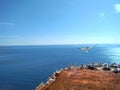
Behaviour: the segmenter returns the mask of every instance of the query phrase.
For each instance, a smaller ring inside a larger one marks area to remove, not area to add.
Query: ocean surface
[[[40,83],[41,82],[46,82],[49,76],[51,76],[52,73],[59,69],[67,67],[70,64],[78,65],[81,64],[85,64],[93,62],[111,63],[116,62],[116,63],[120,63],[120,45],[116,44],[112,45],[112,44],[108,45],[98,45],[95,47],[90,49],[88,53],[87,53],[84,51],[79,50],[78,48],[82,47],[91,46],[95,46],[93,45],[54,45],[36,46],[0,46],[0,90],[34,90]]]

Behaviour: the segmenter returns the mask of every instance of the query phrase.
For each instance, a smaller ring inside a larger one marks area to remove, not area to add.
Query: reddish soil
[[[53,82],[49,83],[49,84],[44,86],[43,88],[37,90],[120,90],[120,74],[116,74],[112,72],[108,71],[98,70],[80,69],[73,69],[71,70],[64,70],[60,73],[57,76],[56,80]]]

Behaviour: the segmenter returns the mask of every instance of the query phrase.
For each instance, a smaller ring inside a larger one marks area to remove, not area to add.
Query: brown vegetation
[[[37,90],[120,90],[120,75],[109,71],[97,70],[81,69],[73,68],[75,69],[69,70],[64,70],[56,76],[56,80],[55,81],[48,84],[44,86],[40,89],[40,88]]]

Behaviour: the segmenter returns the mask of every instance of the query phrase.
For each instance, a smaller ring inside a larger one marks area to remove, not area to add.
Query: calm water
[[[97,45],[97,47],[95,48],[89,49],[91,50],[87,53],[83,51],[81,51],[77,48],[86,46],[88,45],[56,45],[50,46],[3,46],[0,47],[0,90],[34,90],[36,86],[38,86],[41,81],[45,82],[48,78],[54,71],[65,67],[69,64],[73,64],[77,65],[83,63],[81,64],[86,64],[90,62],[96,62],[111,63],[113,62],[120,63],[120,45]]]

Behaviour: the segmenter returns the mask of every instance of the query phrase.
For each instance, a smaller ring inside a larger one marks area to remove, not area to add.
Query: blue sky
[[[120,43],[120,4],[119,0],[0,0],[0,45],[36,45],[67,44],[99,44],[116,43]]]

